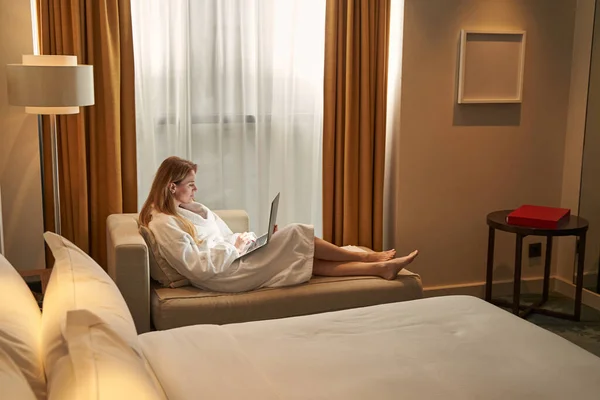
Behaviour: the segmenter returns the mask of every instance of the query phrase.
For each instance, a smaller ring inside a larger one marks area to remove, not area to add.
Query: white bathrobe
[[[160,252],[174,269],[189,280],[196,287],[207,290],[223,292],[241,292],[266,287],[278,287],[298,284],[308,281],[312,275],[314,248],[314,230],[312,226],[301,224],[291,224],[279,230],[272,237],[267,245],[255,251],[242,259],[236,260],[240,254],[234,245],[239,234],[234,234],[220,218],[206,207],[198,203],[194,203],[179,209],[179,215],[188,220],[196,227],[197,236],[201,242],[197,245],[190,235],[183,230],[181,222],[175,217],[154,211],[149,226],[156,239]]]

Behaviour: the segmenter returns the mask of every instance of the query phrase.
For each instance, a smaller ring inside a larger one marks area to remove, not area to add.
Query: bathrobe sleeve
[[[207,207],[197,202],[191,202],[193,203],[179,205],[180,207],[193,212],[207,219],[211,219],[210,216],[212,216],[216,222],[221,234],[225,240],[227,242],[235,246],[236,241],[241,233],[233,233],[226,223],[215,213]],[[256,235],[252,233],[255,239],[256,239]]]
[[[213,214],[218,227],[224,239],[229,243],[235,246],[236,241],[241,233],[233,233],[226,223],[216,214],[209,210],[207,211]],[[251,243],[249,241],[243,248],[237,250],[240,251],[243,255]],[[250,234],[250,240],[257,240],[257,235],[252,232],[245,232]]]
[[[174,269],[193,283],[201,285],[202,282],[217,276],[227,276],[234,272],[231,268],[233,261],[240,255],[234,245],[226,241],[205,239],[200,244],[196,244],[192,237],[182,229],[177,218],[163,214],[159,214],[154,216],[149,226],[154,235],[161,254]],[[199,238],[210,236],[211,231],[203,235],[202,228],[198,228]]]
[[[207,208],[208,213],[212,214],[221,233],[221,234],[226,241],[234,245],[239,235],[239,233],[234,234],[225,222],[216,214]]]

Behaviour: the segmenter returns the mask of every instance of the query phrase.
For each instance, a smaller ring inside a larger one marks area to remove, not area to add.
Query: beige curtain
[[[80,114],[58,117],[58,130],[62,234],[106,267],[106,217],[112,213],[137,212],[134,70],[130,7],[129,0],[37,0],[41,54],[76,55],[80,64],[90,64],[94,66],[95,106],[81,108]],[[44,200],[45,228],[52,231],[54,225],[49,127],[45,119],[43,133],[44,161]]]
[[[380,250],[383,242],[383,198],[387,77],[390,0],[327,0],[326,19],[323,147],[323,216],[324,238],[338,245],[360,245]]]

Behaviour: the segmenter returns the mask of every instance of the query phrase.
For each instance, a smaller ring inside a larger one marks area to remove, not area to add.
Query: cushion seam
[[[67,258],[69,263],[70,279],[73,288],[72,292],[74,309],[78,309],[77,301],[76,286],[74,278],[75,273],[74,273],[72,257],[64,238],[63,237],[59,235],[60,240],[62,245],[63,245],[63,250],[65,250],[67,254]]]
[[[268,287],[260,288],[255,290],[243,292],[234,293],[227,293],[209,292],[212,294],[208,294],[201,296],[204,297],[236,296],[251,294],[252,293],[259,293],[290,288],[306,286],[311,285],[318,285],[342,282],[370,281],[375,280],[380,280],[381,278],[369,276],[363,276],[350,279],[342,279],[322,281],[311,281],[303,283],[296,285],[284,287]],[[178,289],[162,286],[159,288],[151,288],[156,292],[157,289]],[[396,279],[388,282],[401,281]],[[411,278],[416,277],[411,275],[412,276],[406,276]],[[179,296],[182,297],[191,297],[189,296]],[[157,293],[157,295],[161,295]]]
[[[262,289],[248,292],[234,293],[220,293],[197,295],[198,294],[188,295],[177,295],[166,297],[162,296],[154,290],[161,303],[172,300],[185,299],[199,299],[210,298],[227,297],[249,295],[256,293],[270,292],[277,289],[283,289],[281,288],[264,288],[265,290]],[[360,279],[351,279],[353,280],[341,281],[333,281],[336,282],[354,282],[362,280]],[[313,284],[318,284],[320,285],[328,283],[332,283],[332,281],[327,282],[318,282]],[[385,286],[387,288],[395,288],[394,284]],[[417,276],[410,276],[406,278],[411,278],[416,281]],[[397,280],[392,281],[400,282],[402,281]],[[291,288],[295,286],[290,286]]]

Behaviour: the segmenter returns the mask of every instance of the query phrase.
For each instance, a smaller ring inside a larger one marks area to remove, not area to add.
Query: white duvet
[[[435,399],[600,399],[600,358],[553,334],[477,298],[464,296],[448,296],[299,317],[221,326],[201,325],[143,334],[140,338],[145,355],[170,399]]]

